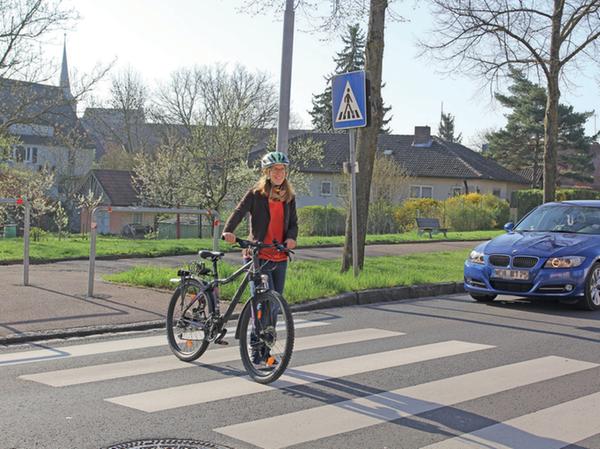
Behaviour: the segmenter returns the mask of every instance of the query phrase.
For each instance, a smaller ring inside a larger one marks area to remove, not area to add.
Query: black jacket
[[[233,232],[245,216],[250,212],[250,234],[249,239],[257,241],[264,241],[270,220],[269,202],[267,197],[251,189],[238,204],[226,223],[223,232]],[[284,240],[289,239],[297,240],[298,230],[295,198],[289,202],[284,204]]]

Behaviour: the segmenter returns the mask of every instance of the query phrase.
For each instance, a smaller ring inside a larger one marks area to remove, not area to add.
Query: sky
[[[242,11],[243,0],[178,0],[168,2],[161,0],[64,0],[78,11],[81,17],[71,30],[67,30],[67,46],[69,70],[76,75],[91,72],[95,66],[115,61],[114,72],[130,67],[139,73],[149,86],[168,79],[170,73],[180,68],[225,63],[230,67],[239,64],[253,71],[263,71],[270,75],[275,85],[279,85],[283,23],[282,14],[270,11],[257,15]],[[423,38],[431,27],[431,17],[423,2],[408,1],[395,3],[394,11],[409,20],[405,22],[387,22],[383,68],[384,102],[392,107],[391,129],[394,134],[413,134],[415,126],[429,125],[433,133],[437,132],[441,107],[455,116],[455,130],[463,134],[463,143],[473,146],[482,130],[504,127],[506,111],[491,99],[489,89],[482,89],[479,82],[461,75],[450,77],[440,74],[440,68],[425,59],[417,58],[416,38]],[[325,83],[324,77],[334,69],[333,55],[343,47],[338,34],[328,35],[306,32],[311,26],[298,14],[295,25],[291,99],[292,114],[300,119],[305,128],[310,128],[311,95],[324,91]],[[573,105],[576,111],[592,111],[600,102],[600,86],[591,71],[577,76],[578,86],[562,92],[561,101]],[[61,66],[63,32],[55,34],[46,48],[47,56],[55,65]],[[108,97],[108,79],[93,92],[97,98]],[[587,132],[593,134],[595,127],[593,117],[587,124]]]

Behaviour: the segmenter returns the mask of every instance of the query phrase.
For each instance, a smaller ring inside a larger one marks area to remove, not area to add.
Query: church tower
[[[66,33],[64,37],[63,54],[61,72],[59,83],[59,85],[63,90],[63,94],[65,99],[72,102],[74,110],[76,107],[73,96],[70,89],[70,82],[69,78],[67,58],[66,43]]]

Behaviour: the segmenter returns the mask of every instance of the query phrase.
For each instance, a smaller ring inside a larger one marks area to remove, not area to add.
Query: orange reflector
[[[260,320],[262,317],[262,310],[258,310],[257,313],[257,318]]]
[[[186,340],[186,346],[187,348],[191,348],[193,345],[193,341],[191,340]]]
[[[268,366],[270,366],[274,365],[276,361],[274,357],[272,356],[271,356],[267,359],[266,364]]]

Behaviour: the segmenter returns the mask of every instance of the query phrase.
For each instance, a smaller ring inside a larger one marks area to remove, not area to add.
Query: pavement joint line
[[[312,311],[337,307],[356,306],[418,298],[431,297],[464,293],[463,282],[445,282],[411,286],[402,286],[379,289],[372,289],[355,292],[349,292],[331,297],[316,299],[300,304],[290,305],[293,313]],[[149,321],[117,324],[100,325],[33,332],[27,332],[0,337],[0,346],[7,347],[20,344],[59,339],[65,339],[79,337],[86,337],[105,334],[160,329],[165,327],[165,319]],[[234,313],[230,319],[235,319],[239,318],[239,313]]]

